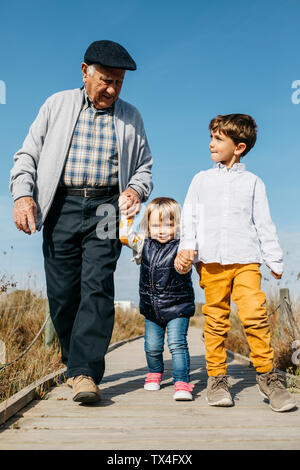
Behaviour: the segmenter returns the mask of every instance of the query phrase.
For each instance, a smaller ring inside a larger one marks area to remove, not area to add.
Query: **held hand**
[[[177,255],[174,262],[175,269],[179,272],[181,272],[185,273],[189,271],[191,267],[194,257],[197,253],[197,251],[191,250],[181,250]]]
[[[13,216],[15,224],[19,231],[23,231],[29,235],[36,232],[37,212],[37,207],[32,197],[26,197],[22,197],[16,200],[14,204],[13,212]]]
[[[271,270],[271,275],[276,279],[281,279],[282,277],[282,273],[278,273],[278,274],[274,272]]]
[[[124,191],[121,194],[118,201],[120,210],[122,214],[124,214],[127,218],[131,218],[133,217],[140,212],[141,206],[141,202],[138,194],[134,189],[130,188],[129,188]]]
[[[174,261],[174,266],[176,270],[179,274],[186,274],[190,269],[191,268],[185,269],[183,268],[180,262],[180,258],[177,256]]]
[[[187,249],[185,250],[181,250],[178,254],[179,257],[181,261],[184,265],[191,265],[195,255],[197,254],[197,251],[191,249]]]

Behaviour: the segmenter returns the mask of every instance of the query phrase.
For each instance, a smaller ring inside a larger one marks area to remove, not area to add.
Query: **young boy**
[[[282,251],[279,245],[276,229],[271,219],[264,183],[259,177],[248,171],[240,160],[249,152],[256,142],[257,127],[253,118],[243,114],[232,114],[215,117],[210,123],[211,140],[209,146],[214,167],[206,171],[201,171],[193,178],[183,206],[181,226],[181,238],[175,263],[175,267],[178,271],[187,272],[194,261],[200,277],[200,285],[204,290],[206,303],[203,309],[205,320],[204,334],[206,349],[206,363],[208,375],[207,392],[208,405],[221,406],[233,406],[233,401],[229,389],[224,341],[230,328],[229,316],[230,312],[230,295],[237,306],[239,317],[244,327],[251,351],[250,358],[257,372],[257,382],[259,390],[264,397],[268,398],[272,410],[280,412],[289,410],[295,407],[295,400],[287,391],[282,378],[273,368],[273,351],[270,344],[270,330],[265,305],[265,295],[261,290],[261,275],[259,267],[262,261],[269,267],[273,276],[279,280],[282,275]]]

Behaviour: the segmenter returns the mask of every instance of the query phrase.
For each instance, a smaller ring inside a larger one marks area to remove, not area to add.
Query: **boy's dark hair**
[[[209,127],[209,131],[218,131],[231,138],[236,145],[241,142],[246,144],[246,148],[240,156],[245,156],[251,149],[255,145],[257,134],[257,126],[255,120],[251,116],[244,114],[230,114],[226,115],[219,115],[211,120]]]

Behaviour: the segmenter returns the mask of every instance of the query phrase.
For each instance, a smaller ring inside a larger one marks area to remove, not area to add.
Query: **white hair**
[[[87,74],[91,76],[93,76],[95,71],[95,69],[96,69],[94,64],[92,64],[88,66],[87,70]]]

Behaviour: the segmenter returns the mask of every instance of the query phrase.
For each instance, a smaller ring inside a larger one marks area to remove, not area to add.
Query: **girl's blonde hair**
[[[155,211],[158,211],[160,221],[169,217],[170,221],[174,221],[175,234],[174,238],[179,238],[180,230],[180,215],[181,211],[180,206],[177,201],[171,198],[165,197],[157,197],[148,204],[146,209],[142,220],[140,225],[141,231],[147,237],[149,237],[149,222],[151,214]]]

